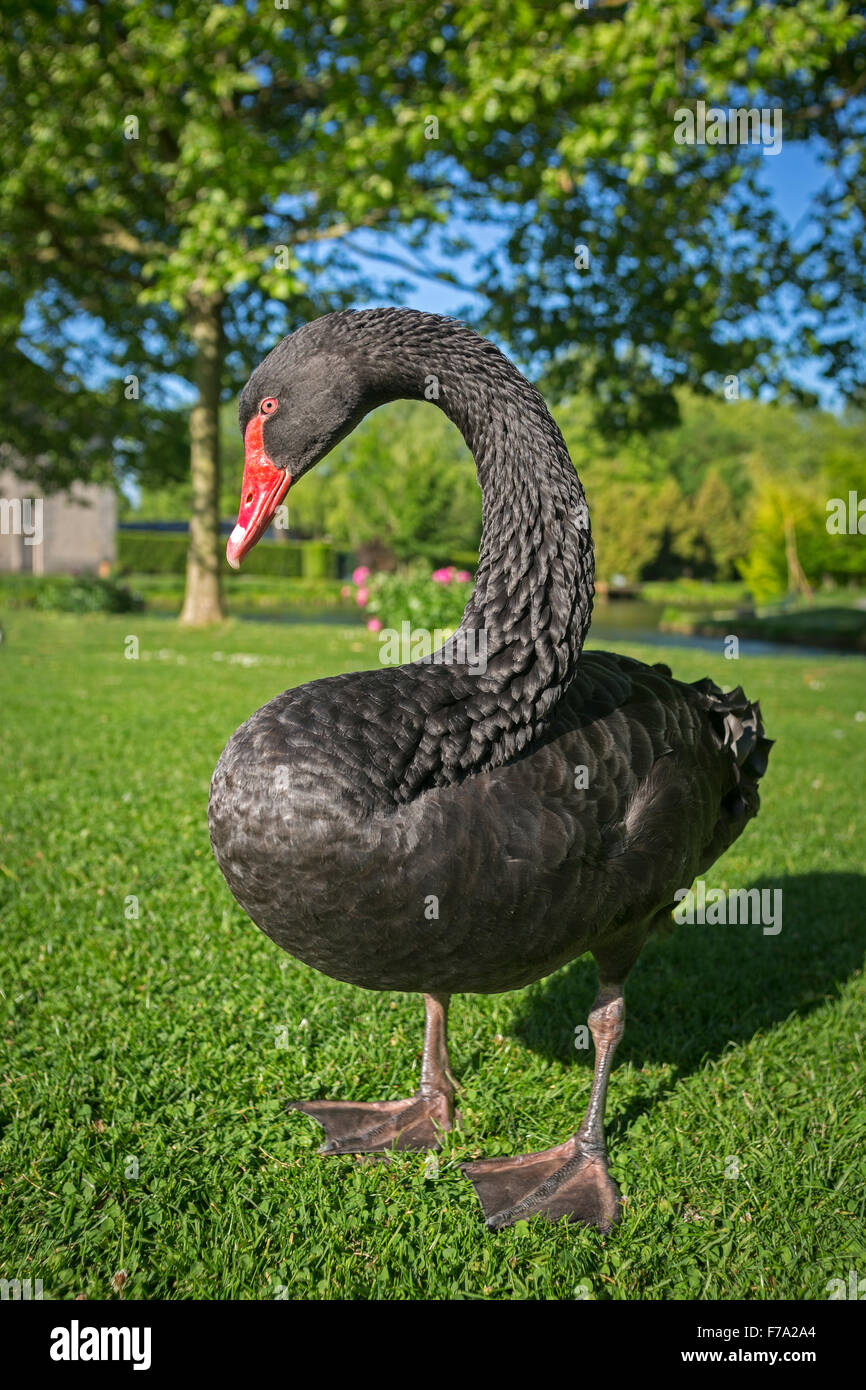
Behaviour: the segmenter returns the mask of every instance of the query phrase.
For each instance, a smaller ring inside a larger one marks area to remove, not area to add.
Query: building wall
[[[115,563],[116,497],[111,489],[93,484],[75,483],[69,491],[44,497],[41,510],[41,543],[31,545],[22,531],[29,531],[34,541],[38,539],[39,529],[33,530],[40,516],[35,504],[39,495],[34,487],[7,470],[0,473],[0,572],[68,573],[95,572],[102,563]],[[29,518],[27,507],[15,507],[15,498],[20,503],[30,498]]]

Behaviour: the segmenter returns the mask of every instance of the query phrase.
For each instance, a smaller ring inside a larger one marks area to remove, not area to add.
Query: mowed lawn
[[[326,979],[281,953],[236,907],[209,852],[206,817],[209,775],[231,731],[274,693],[314,677],[376,663],[376,644],[361,628],[233,623],[218,633],[184,634],[168,619],[6,614],[0,657],[3,753],[0,847],[3,1030],[0,1277],[43,1280],[44,1298],[115,1298],[113,1277],[124,1270],[123,1296],[151,1298],[826,1299],[828,1280],[866,1274],[864,1068],[864,767],[866,668],[862,660],[797,654],[730,661],[701,651],[624,647],[631,655],[667,661],[686,680],[708,675],[760,698],[774,747],[759,818],[706,878],[712,887],[783,889],[783,931],[765,936],[759,926],[685,926],[649,944],[629,981],[627,1029],[612,1076],[607,1125],[613,1172],[626,1198],[623,1224],[612,1236],[535,1221],[491,1236],[460,1160],[542,1147],[569,1135],[590,1092],[591,1053],[573,1046],[594,994],[594,965],[588,957],[520,994],[454,999],[451,1058],[462,1083],[462,1123],[437,1160],[401,1153],[388,1160],[316,1157],[319,1127],[283,1106],[293,1097],[384,1098],[408,1095],[417,1084],[423,1013],[418,998],[368,993]],[[137,661],[123,655],[130,634],[140,642]]]

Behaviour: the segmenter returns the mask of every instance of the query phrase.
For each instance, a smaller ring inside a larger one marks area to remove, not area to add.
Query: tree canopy
[[[855,330],[862,297],[863,150],[856,144],[865,81],[864,6],[796,0],[765,4],[590,0],[587,8],[570,2],[331,0],[316,6],[176,0],[67,0],[50,5],[7,0],[0,23],[0,247],[0,337],[9,352],[7,442],[38,456],[46,486],[123,467],[146,478],[176,474],[178,448],[186,441],[168,407],[167,377],[187,380],[192,512],[186,620],[219,617],[219,410],[278,335],[324,311],[406,293],[408,274],[429,273],[477,292],[475,318],[524,361],[545,369],[550,389],[586,388],[594,416],[609,433],[671,421],[681,383],[710,390],[729,374],[784,389],[800,352],[821,360],[850,399],[863,391],[863,348]],[[760,146],[683,146],[673,136],[677,109],[701,100],[782,106],[787,137],[816,133],[832,177],[803,244],[795,243],[772,213],[758,177]],[[492,238],[471,272],[456,273],[466,220],[489,223]],[[576,246],[587,246],[588,263],[577,269]]]

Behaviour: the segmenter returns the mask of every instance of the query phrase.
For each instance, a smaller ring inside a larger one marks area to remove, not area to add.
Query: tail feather
[[[723,747],[731,750],[731,786],[722,800],[720,819],[707,855],[707,867],[737,838],[746,822],[756,815],[760,804],[758,785],[767,768],[769,753],[774,741],[766,737],[759,702],[750,702],[740,686],[726,693],[707,677],[692,686],[704,696],[712,725]]]

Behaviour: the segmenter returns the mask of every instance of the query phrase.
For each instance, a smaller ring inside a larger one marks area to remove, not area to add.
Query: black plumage
[[[494,346],[455,321],[402,309],[330,314],[283,340],[253,374],[241,397],[240,422],[245,436],[263,399],[275,413],[262,427],[266,456],[296,481],[369,411],[395,397],[432,398],[459,427],[475,457],[483,498],[483,536],[476,584],[460,627],[486,640],[486,671],[468,666],[458,633],[445,647],[445,658],[315,681],[272,699],[234,734],[213,777],[209,814],[213,849],[233,895],[262,929],[295,957],[333,977],[371,989],[418,991],[428,997],[422,1086],[412,1100],[366,1106],[312,1101],[302,1107],[325,1125],[331,1152],[434,1143],[453,1117],[453,1090],[444,1038],[448,997],[455,992],[495,992],[520,988],[590,950],[599,964],[601,989],[590,1019],[597,1050],[596,1074],[588,1117],[572,1139],[543,1154],[468,1166],[492,1227],[536,1211],[608,1227],[618,1216],[616,1193],[606,1171],[601,1115],[612,1053],[623,1027],[622,984],[654,923],[738,835],[759,806],[757,786],[769,752],[758,709],[739,689],[725,694],[710,681],[682,684],[666,670],[607,653],[582,653],[592,608],[592,547],[585,497],[565,444],[540,395]]]

